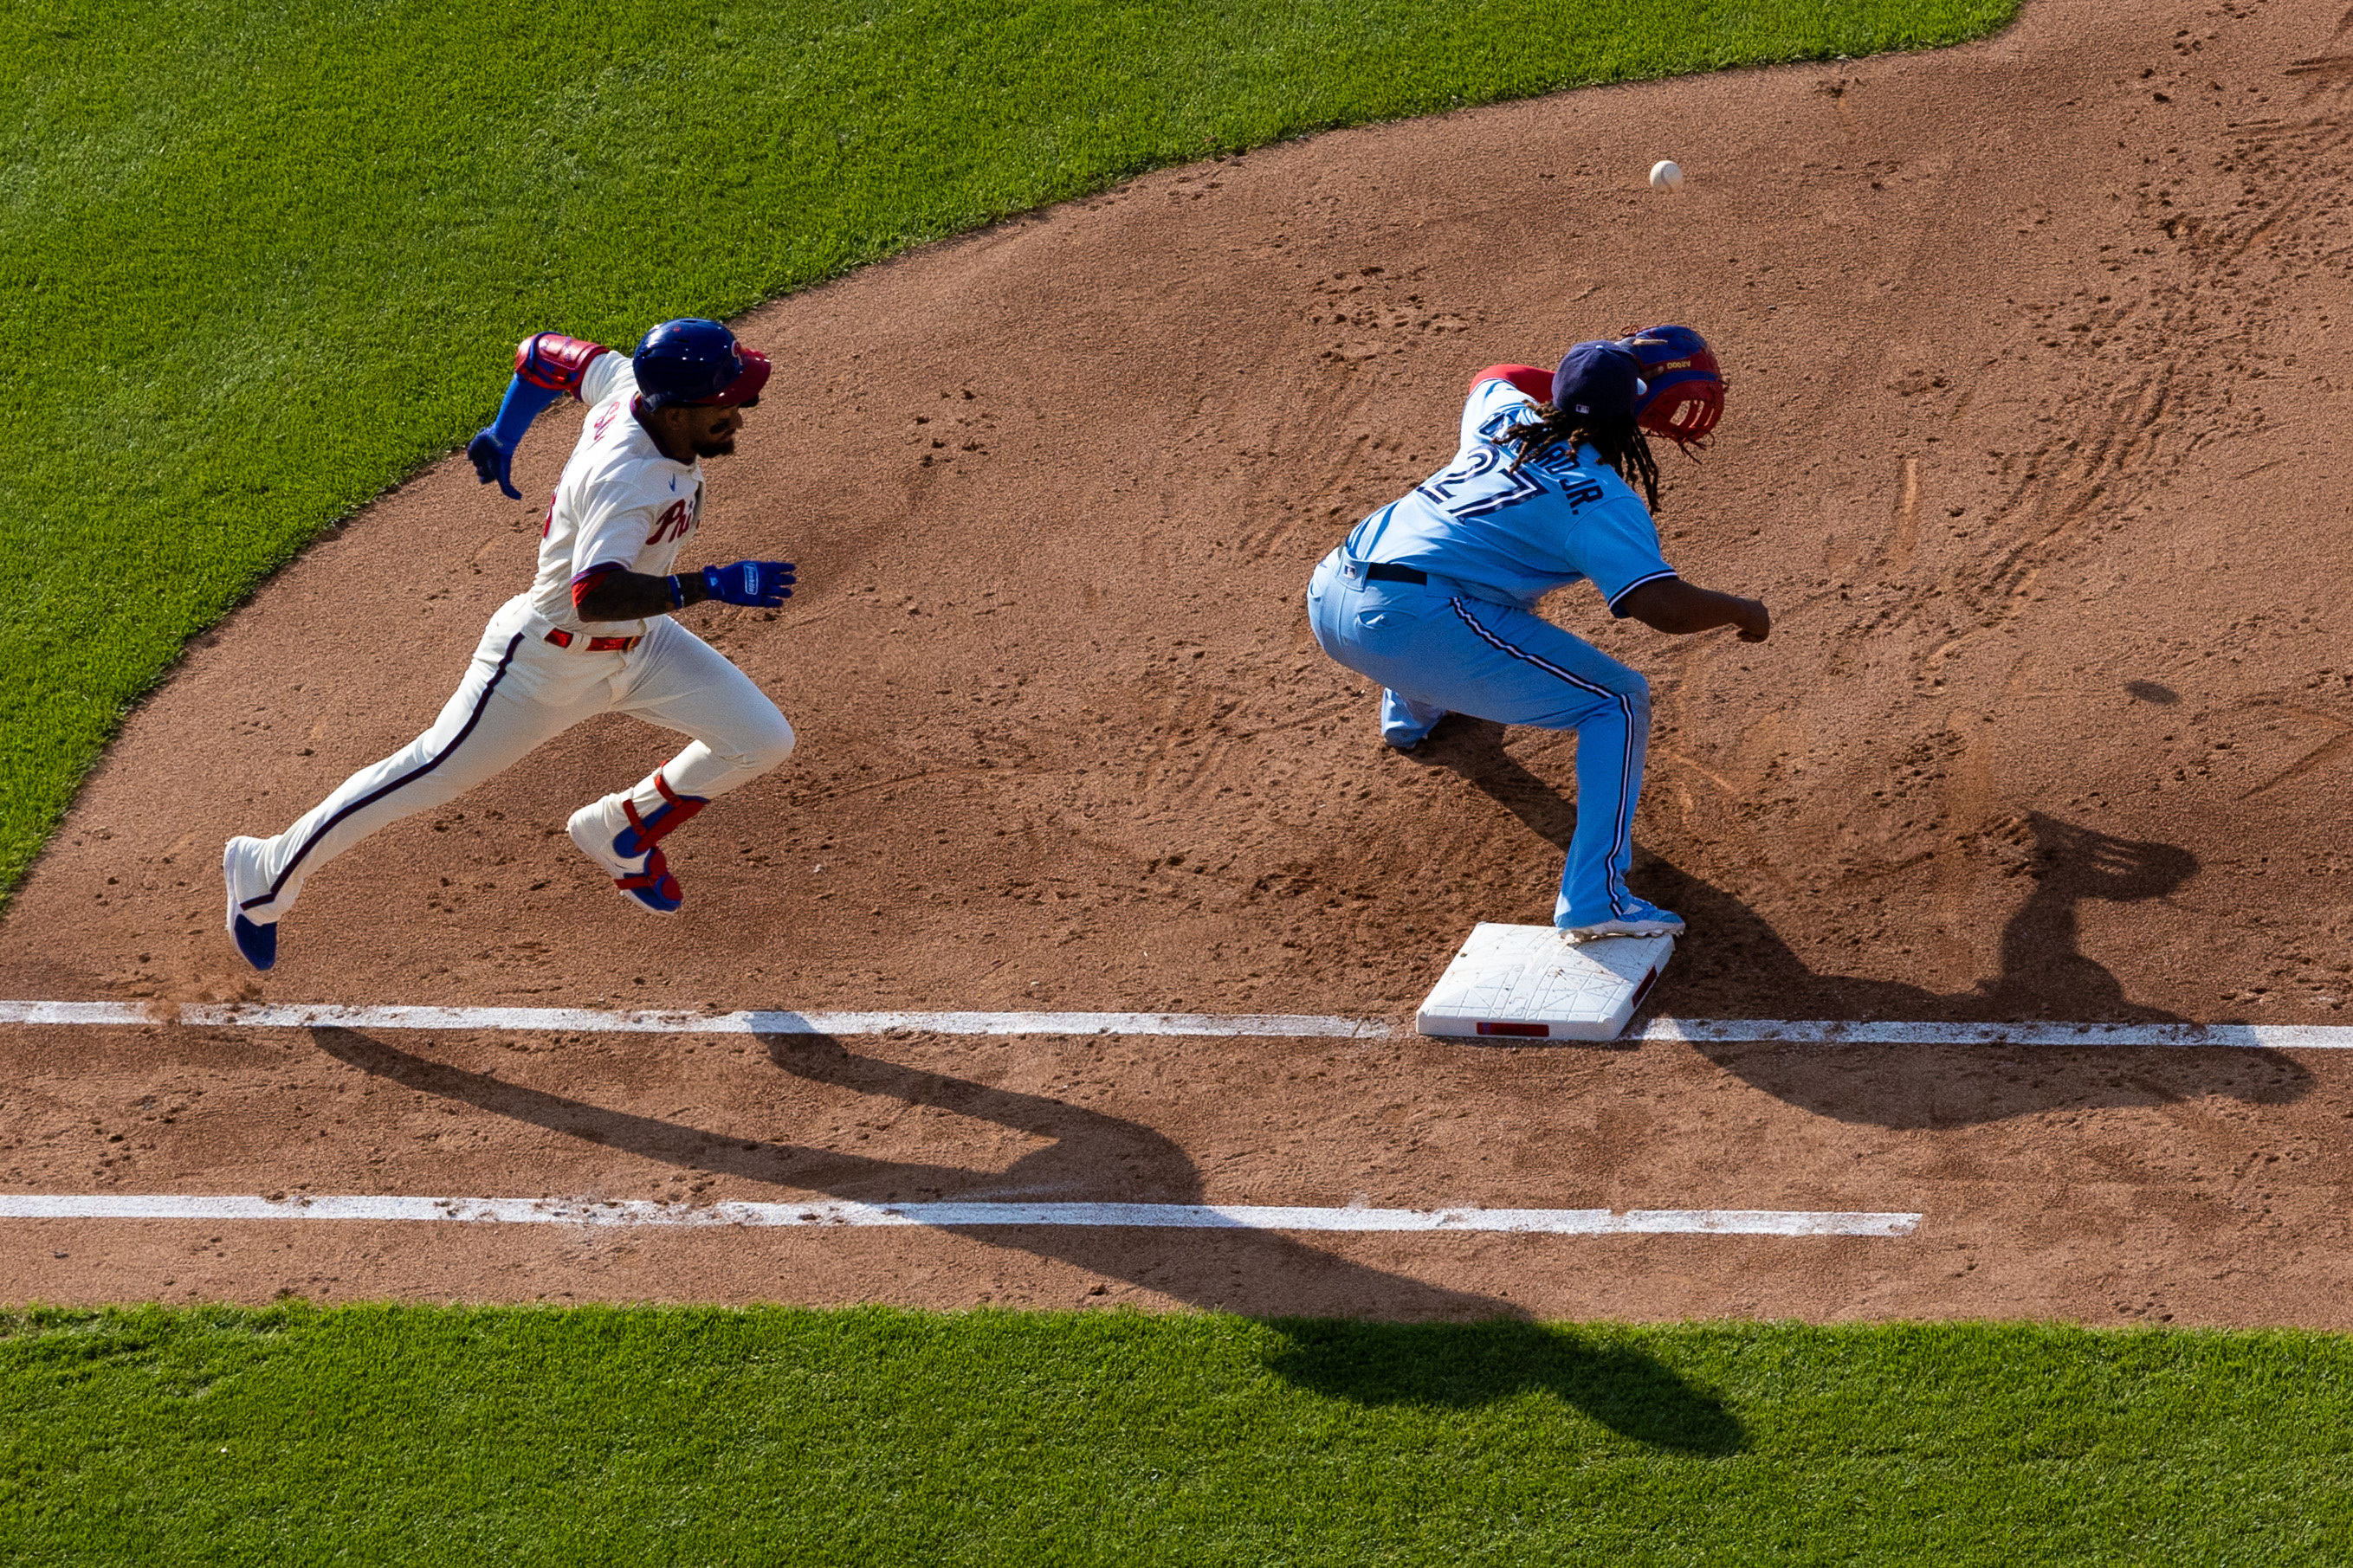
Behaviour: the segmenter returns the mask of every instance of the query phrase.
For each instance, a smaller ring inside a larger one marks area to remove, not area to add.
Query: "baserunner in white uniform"
[[[628,358],[592,342],[546,332],[523,342],[499,418],[468,447],[480,477],[521,500],[508,475],[513,451],[537,413],[567,393],[591,410],[549,506],[534,584],[491,616],[459,686],[429,729],[400,751],[355,774],[276,837],[231,837],[223,855],[228,927],[241,953],[259,970],[275,964],[278,928],[310,875],[387,823],[440,805],[510,766],[546,741],[595,714],[621,711],[691,738],[683,750],[634,786],[595,801],[571,816],[569,835],[637,909],[671,915],[683,900],[659,844],[716,796],[781,764],[794,751],[795,732],[772,700],[726,658],[670,617],[702,600],[774,607],[791,595],[792,563],[754,560],[674,574],[675,561],[700,524],[704,458],[727,455],[771,368],[719,322],[687,318],[658,325]]]

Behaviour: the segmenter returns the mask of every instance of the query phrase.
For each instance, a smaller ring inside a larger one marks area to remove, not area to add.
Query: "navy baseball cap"
[[[1633,419],[1636,403],[1649,390],[1641,374],[1641,361],[1629,348],[1616,342],[1592,341],[1576,343],[1561,361],[1554,375],[1552,403],[1556,410],[1586,416],[1605,423]]]

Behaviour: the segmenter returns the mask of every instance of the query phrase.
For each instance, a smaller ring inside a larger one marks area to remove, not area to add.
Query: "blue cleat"
[[[241,955],[259,972],[272,969],[277,956],[277,922],[257,922],[244,915],[246,889],[260,882],[256,853],[262,847],[261,841],[247,837],[229,838],[224,848],[223,873],[227,897],[227,926]]]
[[[240,914],[233,917],[230,930],[240,953],[259,971],[267,971],[274,967],[277,952],[277,923],[257,924]]]
[[[567,825],[568,835],[577,847],[612,879],[617,890],[638,910],[659,915],[675,915],[682,908],[682,889],[667,866],[659,840],[696,813],[704,802],[699,797],[674,796],[660,784],[666,802],[648,817],[638,817],[626,795],[608,795],[574,813]]]
[[[1638,899],[1630,899],[1628,912],[1588,924],[1560,927],[1564,939],[1574,944],[1616,937],[1681,937],[1686,929],[1681,917]]]
[[[1381,711],[1381,731],[1384,743],[1398,751],[1410,751],[1427,738],[1440,721],[1447,716],[1448,710],[1406,698],[1393,689],[1384,689]]]

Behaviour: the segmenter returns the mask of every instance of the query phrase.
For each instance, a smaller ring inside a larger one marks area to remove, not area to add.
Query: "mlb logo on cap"
[[[1552,403],[1556,408],[1608,423],[1632,420],[1636,403],[1649,389],[1641,374],[1641,362],[1630,350],[1615,342],[1591,341],[1575,344],[1563,358],[1554,376]]]

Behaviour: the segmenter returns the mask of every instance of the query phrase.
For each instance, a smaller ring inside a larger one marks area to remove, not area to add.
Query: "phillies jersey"
[[[1627,593],[1645,583],[1677,575],[1663,557],[1653,521],[1636,493],[1586,444],[1573,453],[1556,447],[1511,471],[1514,450],[1502,438],[1511,426],[1535,417],[1535,398],[1510,380],[1491,371],[1474,384],[1462,416],[1460,448],[1451,462],[1403,498],[1361,521],[1345,542],[1348,552],[1360,561],[1416,567],[1503,602],[1532,607],[1547,591],[1590,579],[1615,614]]]
[[[641,634],[648,628],[645,620],[583,622],[574,606],[574,585],[584,578],[616,568],[655,576],[670,575],[680,549],[699,525],[703,483],[699,461],[682,464],[664,456],[632,410],[637,389],[628,355],[610,352],[597,355],[584,372],[581,398],[590,407],[586,424],[551,499],[530,598],[534,611],[561,628],[617,637]]]

